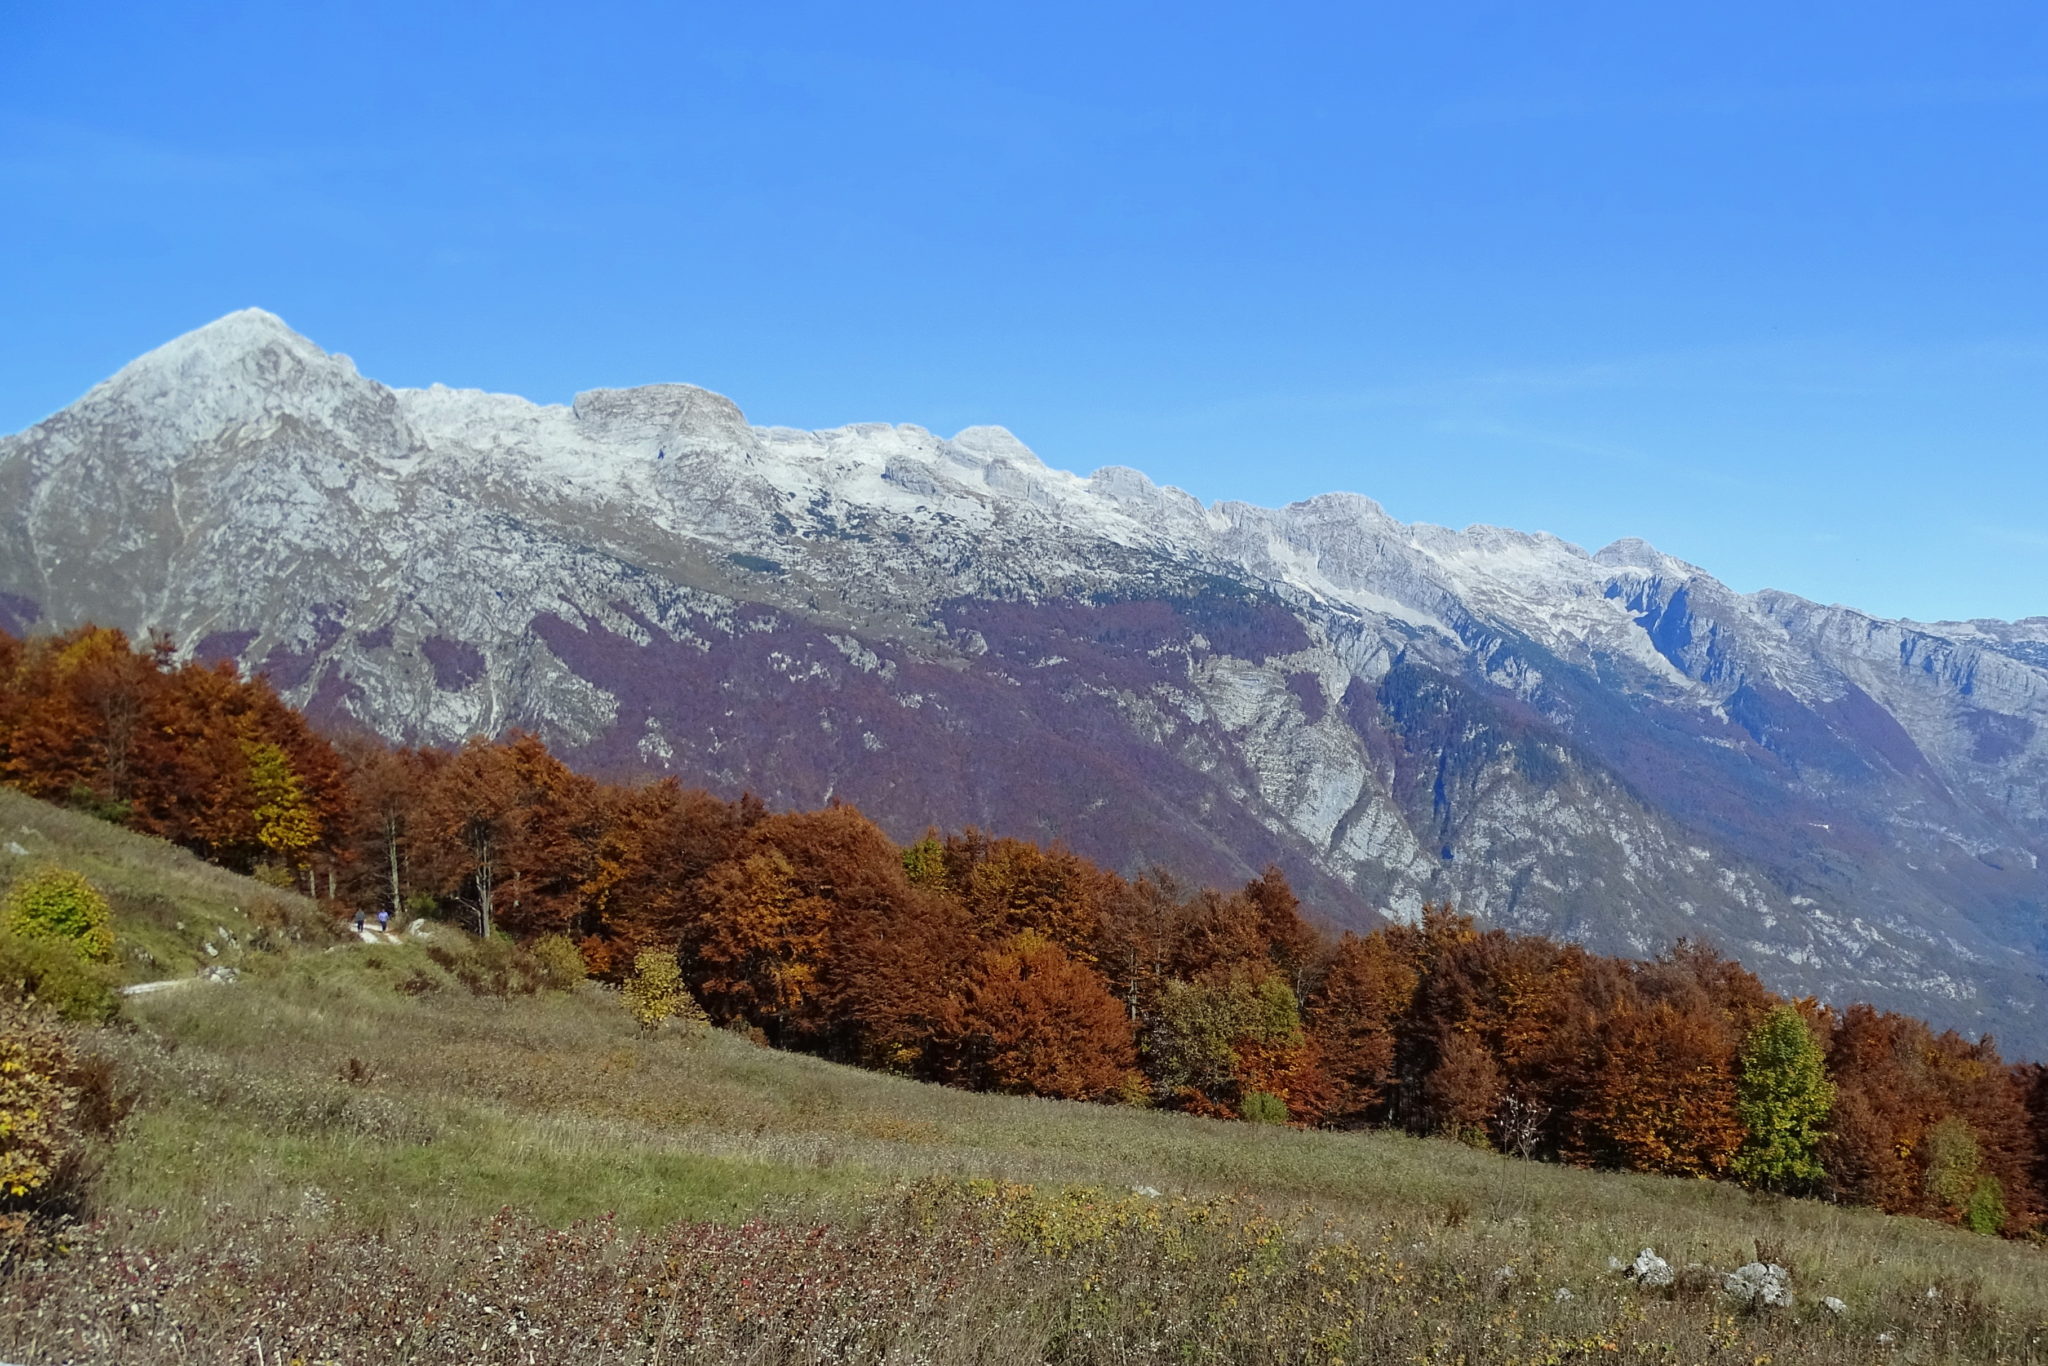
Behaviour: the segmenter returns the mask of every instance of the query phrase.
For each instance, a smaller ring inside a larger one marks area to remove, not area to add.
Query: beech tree
[[[97,772],[83,779],[105,800],[117,807],[132,799],[138,747],[146,743],[146,722],[153,698],[160,689],[162,664],[168,657],[168,641],[160,638],[159,650],[148,654],[132,649],[122,632],[86,627],[60,653],[58,661],[78,710],[90,719]]]
[[[256,843],[294,873],[303,869],[308,856],[322,837],[321,825],[284,750],[276,743],[247,741],[243,744],[252,804],[250,812]]]
[[[2030,1152],[2026,1164],[2027,1183],[2039,1203],[2048,1204],[2048,1065],[2033,1063],[2014,1068],[2014,1083],[2020,1094],[2031,1132]]]
[[[350,865],[350,889],[359,905],[384,905],[396,919],[405,912],[412,854],[413,823],[421,794],[432,786],[433,752],[394,750],[372,738],[359,736],[343,742],[340,747],[347,767],[347,780],[355,797],[352,818],[345,832],[344,861]]]
[[[1180,910],[1173,928],[1168,961],[1170,976],[1186,982],[1204,979],[1222,980],[1235,973],[1256,979],[1268,975],[1272,968],[1271,948],[1262,928],[1260,909],[1241,893],[1225,896],[1207,888],[1199,892]]]
[[[1891,1212],[1958,1218],[1958,1205],[1940,1192],[1948,1187],[1931,1176],[1939,1149],[1933,1132],[1952,1117],[1966,1126],[1977,1149],[1981,1173],[1997,1183],[2005,1228],[2018,1232],[2035,1226],[2041,1216],[2042,1193],[2028,1175],[2035,1139],[2020,1078],[2000,1060],[1992,1040],[1967,1041],[1949,1031],[1937,1036],[1923,1021],[1856,1004],[1844,1012],[1829,1049],[1829,1069],[1838,1090],[1834,1120],[1820,1153],[1836,1197]],[[1952,1125],[1944,1142],[1951,1153],[1957,1148]]]
[[[1972,1127],[1957,1115],[1946,1115],[1929,1130],[1926,1142],[1926,1189],[1941,1213],[1978,1233],[1996,1233],[2007,1218],[2002,1185],[1985,1167],[1982,1150]]]
[[[1240,894],[1252,909],[1271,961],[1298,999],[1306,999],[1313,989],[1327,953],[1327,942],[1301,915],[1299,900],[1279,868],[1269,864],[1262,874],[1245,885]]]
[[[953,899],[918,888],[888,915],[851,913],[836,926],[834,958],[829,972],[830,1011],[838,1027],[826,1047],[845,1059],[934,1079],[947,1079],[946,1037],[957,1028],[960,984],[971,975],[982,950],[963,911]]]
[[[0,724],[0,781],[48,801],[70,802],[106,796],[106,759],[109,742],[91,708],[81,704],[77,688],[79,672],[117,640],[126,653],[126,640],[117,633],[88,628],[59,637],[40,637],[17,643],[10,651],[9,702]]]
[[[949,870],[948,878],[980,934],[995,941],[1029,931],[1045,936],[1072,957],[1089,962],[1100,928],[1106,881],[1099,869],[1062,848],[1045,850],[1023,841],[1003,838],[977,844],[968,864],[964,878]]]
[[[685,936],[684,948],[701,996],[713,1017],[722,1021],[741,1019],[762,1029],[772,1042],[780,1043],[816,991],[834,909],[830,901],[799,889],[788,857],[771,847],[722,863],[707,872],[700,885],[701,914]]]
[[[1742,1141],[1743,1131],[1736,1117],[1733,1078],[1734,1046],[1725,1022],[1710,1012],[1682,1010],[1666,1001],[1653,1005],[1627,1004],[1606,1021],[1591,1095],[1581,1108],[1600,1159],[1628,1169],[1707,1177],[1725,1171]]]
[[[1489,1136],[1489,1124],[1506,1095],[1506,1081],[1498,1062],[1482,1038],[1471,1032],[1446,1031],[1436,1043],[1436,1060],[1421,1084],[1420,1128],[1484,1146]]]
[[[441,768],[425,801],[421,818],[429,835],[452,856],[453,878],[446,889],[458,895],[467,888],[478,934],[488,938],[495,928],[498,891],[507,846],[515,836],[517,781],[506,750],[478,736],[467,743]]]
[[[619,976],[644,948],[678,946],[702,919],[700,884],[706,872],[734,855],[744,838],[743,806],[720,801],[706,793],[683,788],[671,778],[612,795],[581,894],[582,909],[575,930],[587,961],[600,976]]]
[[[981,955],[962,987],[945,1029],[951,1079],[971,1087],[1071,1099],[1113,1100],[1138,1091],[1132,1025],[1098,973],[1067,955],[1056,943],[1034,931],[1026,931]]]
[[[1330,1091],[1329,1119],[1342,1126],[1357,1126],[1379,1117],[1394,1076],[1397,1025],[1412,1005],[1419,979],[1411,963],[1394,949],[1384,932],[1365,936],[1346,934],[1335,949],[1327,971],[1309,1006],[1309,1022],[1319,1042]]]
[[[1306,1114],[1319,1111],[1328,1101],[1292,989],[1270,967],[1216,972],[1198,982],[1171,981],[1159,1003],[1157,1017],[1146,1037],[1147,1068],[1161,1097],[1191,1112],[1214,1115],[1241,1114],[1251,1095],[1267,1095],[1285,1105],[1293,1099]]]
[[[604,830],[610,819],[610,791],[559,761],[535,735],[516,732],[501,745],[511,784],[511,818],[503,851],[499,923],[511,933],[524,937],[566,932],[577,925],[586,906],[587,888],[594,876]]]
[[[1152,1019],[1157,1001],[1169,977],[1169,958],[1174,926],[1181,911],[1181,900],[1169,879],[1154,874],[1129,883],[1117,877],[1109,880],[1093,955],[1095,965],[1105,974],[1114,995],[1124,1004],[1128,1018],[1141,1024]]]
[[[1818,1188],[1827,1175],[1818,1155],[1834,1100],[1834,1085],[1826,1078],[1823,1052],[1802,1014],[1789,1004],[1771,1008],[1745,1039],[1739,1059],[1735,1116],[1747,1132],[1731,1164],[1732,1171],[1748,1184],[1778,1191],[1803,1192]]]

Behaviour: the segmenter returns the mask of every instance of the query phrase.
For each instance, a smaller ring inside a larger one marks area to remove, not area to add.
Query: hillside
[[[0,785],[0,893],[26,872],[53,863],[81,872],[109,899],[119,922],[115,967],[123,981],[132,984],[190,977],[211,966],[238,964],[245,954],[288,944],[309,933],[333,939],[332,917],[301,896],[225,871],[166,841],[140,836],[87,814],[37,800]]]
[[[128,1026],[97,1037],[142,1094],[101,1183],[102,1223],[66,1256],[0,1283],[0,1355],[16,1361],[224,1359],[237,1352],[391,1361],[649,1360],[694,1349],[708,1360],[1551,1360],[1618,1351],[1627,1359],[1826,1361],[2047,1361],[2048,1286],[2038,1249],[1859,1211],[1750,1195],[1711,1183],[1601,1174],[1506,1159],[1442,1141],[1229,1124],[1137,1110],[965,1094],[765,1049],[727,1032],[639,1034],[606,990],[520,993],[504,955],[441,926],[426,943],[369,946],[326,935],[286,897],[100,823],[0,792],[0,837],[89,871],[112,894],[124,943],[147,943],[162,967],[207,924],[241,979],[130,998]],[[1607,1267],[1643,1248],[1725,1271],[1761,1247],[1794,1270],[1798,1308],[1739,1314],[1703,1271],[1645,1290]],[[254,948],[264,919],[291,926]],[[0,880],[28,860],[0,852]]]
[[[1402,524],[1366,498],[1336,493],[1278,510],[1198,501],[1125,468],[1080,477],[1049,467],[1007,432],[868,424],[815,433],[752,426],[730,400],[683,384],[584,392],[569,407],[449,389],[391,390],[255,309],[169,342],[25,433],[0,439],[0,629],[165,629],[184,651],[262,671],[318,719],[425,742],[530,727],[587,772],[660,773],[789,809],[848,798],[905,841],[935,818],[1051,840],[1129,874],[1157,864],[1187,880],[1229,886],[1276,862],[1324,917],[1356,928],[1448,899],[1491,924],[1640,956],[1683,936],[1713,940],[1787,994],[1872,1002],[2048,1055],[2048,622],[1893,622],[1775,592],[1744,595],[1637,540],[1590,553],[1543,534]]]

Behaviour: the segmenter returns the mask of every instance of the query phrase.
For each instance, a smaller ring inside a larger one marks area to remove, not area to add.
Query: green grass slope
[[[83,873],[109,900],[118,923],[116,964],[123,980],[132,983],[188,976],[213,963],[237,963],[242,956],[330,930],[329,918],[306,898],[224,871],[167,842],[140,836],[89,815],[50,805],[0,786],[0,896],[17,880],[46,865],[55,864]]]
[[[16,1270],[0,1298],[0,1358],[133,1360],[218,1359],[224,1343],[315,1333],[306,1360],[521,1360],[482,1316],[477,1338],[442,1344],[425,1327],[482,1315],[486,1271],[557,1246],[577,1220],[615,1240],[588,1258],[634,1285],[610,1310],[591,1298],[611,1283],[590,1269],[524,1308],[590,1359],[817,1360],[1407,1360],[2048,1361],[2048,1263],[2040,1249],[1821,1203],[1756,1197],[1726,1185],[1563,1169],[1398,1135],[1301,1132],[1129,1109],[961,1093],[764,1049],[727,1032],[641,1034],[606,989],[496,996],[479,946],[450,928],[425,945],[366,946],[321,936],[310,906],[110,827],[0,792],[0,840],[31,848],[0,866],[53,861],[83,870],[111,896],[131,977],[165,977],[231,958],[241,979],[130,998],[125,1024],[96,1035],[139,1096],[99,1184],[103,1226],[73,1254]],[[102,1303],[109,1266],[130,1277],[138,1257],[158,1267],[292,1264],[274,1305],[163,1288],[147,1333]],[[1738,1310],[1704,1269],[1658,1292],[1632,1286],[1607,1264],[1649,1245],[1677,1266],[1731,1269],[1761,1247],[1793,1269],[1800,1307],[1771,1315]],[[361,1258],[419,1302],[379,1329],[360,1314]],[[760,1228],[814,1230],[771,1257],[799,1288],[769,1294]],[[889,1246],[843,1314],[828,1291]],[[626,1308],[665,1284],[669,1316],[650,1328]],[[908,1296],[886,1332],[869,1324],[873,1304]],[[739,1305],[678,1328],[681,1305]],[[618,1269],[652,1257],[645,1286]]]

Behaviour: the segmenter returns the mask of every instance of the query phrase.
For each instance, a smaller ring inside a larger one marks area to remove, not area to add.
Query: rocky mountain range
[[[1711,940],[1785,991],[1878,1002],[2048,1057],[2048,619],[1914,624],[1771,592],[1744,595],[1637,540],[1587,552],[1543,533],[1401,524],[1364,496],[1331,494],[1279,509],[1199,501],[1122,467],[1081,477],[1048,467],[1004,429],[866,424],[819,432],[753,427],[727,398],[684,384],[583,392],[566,408],[476,391],[388,389],[256,309],[231,315],[140,358],[59,414],[0,443],[0,625],[18,632],[92,622],[170,633],[186,653],[259,671],[318,718],[422,742],[528,727],[592,771],[657,773],[787,806],[850,799],[903,838],[936,823],[1053,840],[1127,872],[1159,867],[1189,881],[1237,882],[1276,860],[1326,919],[1355,926],[1447,899],[1492,924],[1579,939],[1602,951],[1652,954],[1682,935]]]

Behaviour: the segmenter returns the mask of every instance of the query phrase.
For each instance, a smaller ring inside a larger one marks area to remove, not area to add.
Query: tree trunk
[[[475,877],[480,923],[480,936],[487,939],[491,936],[493,921],[493,883],[492,850],[490,844],[486,842],[477,846]]]
[[[397,837],[397,820],[395,816],[387,815],[385,823],[390,886],[391,909],[394,920],[400,919],[403,911],[401,892],[400,865]]]

